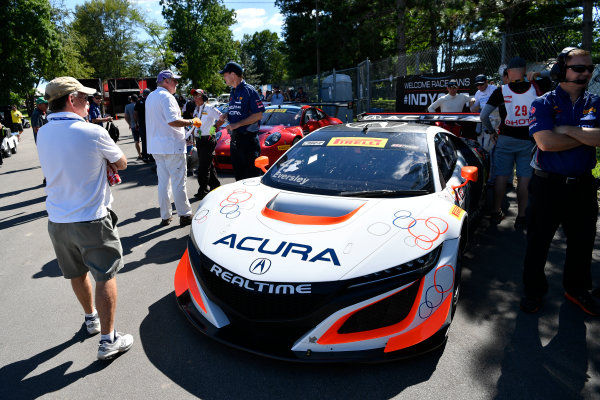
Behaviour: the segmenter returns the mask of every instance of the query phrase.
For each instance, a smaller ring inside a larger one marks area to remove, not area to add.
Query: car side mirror
[[[456,186],[452,186],[453,191],[454,190],[458,188],[466,186],[470,181],[475,182],[478,180],[478,168],[473,166],[465,166],[461,168],[461,177],[466,180],[460,185]]]
[[[263,173],[266,173],[266,168],[269,164],[269,158],[266,156],[259,156],[259,157],[255,159],[255,166],[263,171]]]

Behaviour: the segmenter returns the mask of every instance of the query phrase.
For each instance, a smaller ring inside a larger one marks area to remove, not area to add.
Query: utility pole
[[[582,45],[583,49],[591,52],[592,48],[593,19],[593,14],[592,16],[593,8],[593,0],[583,0],[583,36]]]
[[[320,61],[319,38],[319,24],[318,17],[319,13],[318,8],[318,0],[315,0],[316,27],[316,47],[317,69],[317,77],[318,81],[317,96],[317,101],[321,101],[321,96],[320,92],[321,88],[320,65]]]

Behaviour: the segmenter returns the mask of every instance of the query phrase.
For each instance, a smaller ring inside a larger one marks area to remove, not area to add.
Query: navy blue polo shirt
[[[94,119],[101,118],[101,113],[100,108],[96,103],[92,102],[90,105],[88,115],[89,113],[89,120],[91,123]],[[102,122],[98,122],[95,124],[102,126]]]
[[[240,121],[255,113],[264,112],[265,109],[263,104],[259,97],[258,92],[243,80],[236,88],[231,90],[228,113],[228,119],[229,123],[235,123]],[[254,132],[258,132],[259,126],[259,122],[246,126],[241,127],[235,130],[236,133],[241,133],[245,131]]]
[[[586,91],[573,105],[568,93],[559,86],[555,89],[537,98],[532,104],[530,111],[529,133],[531,137],[537,132],[544,130],[551,130],[556,126],[566,125],[582,127],[599,127],[598,112],[600,105],[600,97]],[[544,171],[572,177],[577,177],[590,172],[596,165],[595,147],[582,145],[572,149],[554,152],[537,150],[534,160],[535,167]]]

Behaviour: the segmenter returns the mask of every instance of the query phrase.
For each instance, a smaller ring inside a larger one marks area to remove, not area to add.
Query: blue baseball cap
[[[179,79],[182,77],[177,75],[170,70],[164,70],[160,72],[157,77],[157,83],[159,83],[166,79]]]
[[[243,74],[243,69],[241,65],[235,62],[228,62],[225,66],[219,73],[219,74],[223,74],[227,72],[233,72],[240,76]]]

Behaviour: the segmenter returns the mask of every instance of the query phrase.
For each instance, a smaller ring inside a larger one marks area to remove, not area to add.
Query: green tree
[[[171,49],[169,45],[171,41],[172,33],[169,29],[153,21],[143,24],[144,29],[150,39],[143,43],[139,43],[138,54],[143,55],[143,59],[151,60],[146,67],[150,76],[156,76],[161,71],[170,68],[175,62],[175,52]]]
[[[142,19],[138,11],[130,5],[127,0],[92,0],[76,7],[73,22],[71,26],[76,38],[74,42],[79,52],[93,69],[94,77],[106,78],[143,75],[144,67],[136,52],[138,48],[135,38],[137,29],[140,25]]]
[[[43,77],[56,65],[64,62],[58,33],[51,19],[51,7],[48,0],[5,0],[0,3],[0,14],[3,20],[3,31],[0,37],[0,53],[2,57],[0,64],[0,104],[9,104],[11,92],[22,98],[33,95],[34,88]]]
[[[228,60],[234,58],[235,52],[235,46],[230,28],[235,21],[233,11],[226,8],[220,0],[161,0],[162,13],[171,31],[171,47],[176,55],[175,65],[185,78],[189,79],[194,87],[202,87],[213,93],[219,93],[226,87],[218,72]]]
[[[286,76],[286,57],[284,53],[285,49],[284,43],[280,41],[277,33],[266,30],[254,33],[253,35],[244,35],[241,44],[241,51],[244,56],[252,60],[256,68],[256,73],[258,76],[258,83],[265,83],[280,82],[284,80]]]

